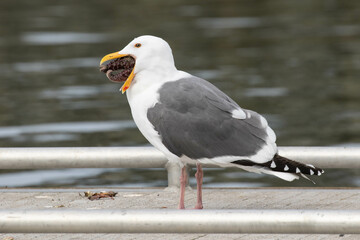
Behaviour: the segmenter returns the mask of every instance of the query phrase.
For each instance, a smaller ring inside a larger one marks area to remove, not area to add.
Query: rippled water
[[[214,83],[242,106],[263,114],[278,135],[278,145],[319,146],[346,145],[359,146],[360,138],[360,5],[357,1],[284,1],[194,1],[187,3],[160,0],[155,2],[117,1],[15,1],[5,0],[0,2],[0,147],[96,146],[132,146],[148,144],[133,124],[125,96],[117,92],[120,86],[110,82],[98,70],[99,59],[106,54],[120,49],[136,36],[147,34],[157,35],[167,40],[172,47],[177,67]],[[64,170],[44,170],[13,172],[0,171],[0,186],[166,186],[166,173],[160,169],[68,169]],[[206,171],[205,186],[312,186],[307,180],[289,183],[267,176],[262,176],[237,170],[210,169]],[[317,186],[360,186],[359,170],[330,170],[317,181]]]

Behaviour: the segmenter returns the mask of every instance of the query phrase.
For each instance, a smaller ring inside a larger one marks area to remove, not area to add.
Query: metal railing
[[[0,211],[0,232],[25,233],[29,232],[34,233],[268,233],[347,234],[360,234],[360,210],[238,210],[188,210],[182,211],[165,209],[155,210],[114,210],[104,209],[100,210],[66,209],[40,210],[9,209]],[[168,172],[169,186],[177,186],[180,171],[178,164],[169,164],[163,154],[151,147],[104,147],[88,148],[0,148],[0,169],[77,168],[166,168]],[[324,168],[360,168],[360,148],[346,147],[279,147],[279,154],[294,160]],[[203,165],[207,167],[215,167],[210,165]]]
[[[144,209],[140,210],[64,210],[0,210],[0,231],[4,233],[8,232],[27,233],[277,233],[336,234],[360,234],[360,210],[354,210],[232,210],[171,210],[167,209],[159,210]]]
[[[62,168],[166,168],[168,172],[168,186],[179,186],[179,176],[180,172],[178,164],[168,162],[164,155],[153,147],[61,147],[57,148],[0,148],[0,169],[39,169]],[[303,163],[312,164],[321,168],[360,168],[360,147],[279,147],[279,154],[289,158]],[[216,167],[216,166],[204,164],[203,167]]]

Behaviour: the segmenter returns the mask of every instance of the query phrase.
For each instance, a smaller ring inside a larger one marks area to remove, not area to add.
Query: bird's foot
[[[186,206],[179,204],[178,209],[182,209],[182,210],[186,208],[184,207]]]
[[[200,204],[196,204],[195,208],[193,208],[199,210],[203,209],[203,207],[202,203]]]

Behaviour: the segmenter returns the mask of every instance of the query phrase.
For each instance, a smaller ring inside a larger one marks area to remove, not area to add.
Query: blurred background
[[[121,49],[136,36],[150,34],[164,38],[172,47],[177,68],[209,80],[230,96],[244,108],[252,109],[264,115],[277,134],[279,146],[360,146],[360,2],[355,0],[291,1],[285,0],[259,1],[245,0],[199,1],[145,1],[45,0],[30,1],[22,0],[1,0],[0,8],[0,147],[28,147],[141,146],[149,144],[135,127],[126,98],[118,92],[120,85],[110,82],[98,69],[99,61],[104,55]],[[64,169],[60,170],[37,170],[15,171],[0,170],[0,187],[88,187],[92,186],[155,187],[166,186],[166,172],[162,169]],[[268,187],[315,186],[310,182],[302,180],[289,183],[271,176],[259,175],[236,169],[210,169],[205,171],[204,186],[209,187]],[[319,187],[349,187],[360,186],[360,170],[327,170],[325,175],[314,179]]]

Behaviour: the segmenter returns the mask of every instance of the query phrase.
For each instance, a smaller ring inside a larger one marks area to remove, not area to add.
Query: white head
[[[102,58],[100,65],[100,70],[104,72],[110,80],[117,82],[125,81],[125,82],[121,89],[123,93],[129,88],[132,80],[138,74],[145,71],[171,71],[176,70],[172,53],[172,51],[168,43],[159,37],[144,35],[136,38],[120,51],[109,54]]]

